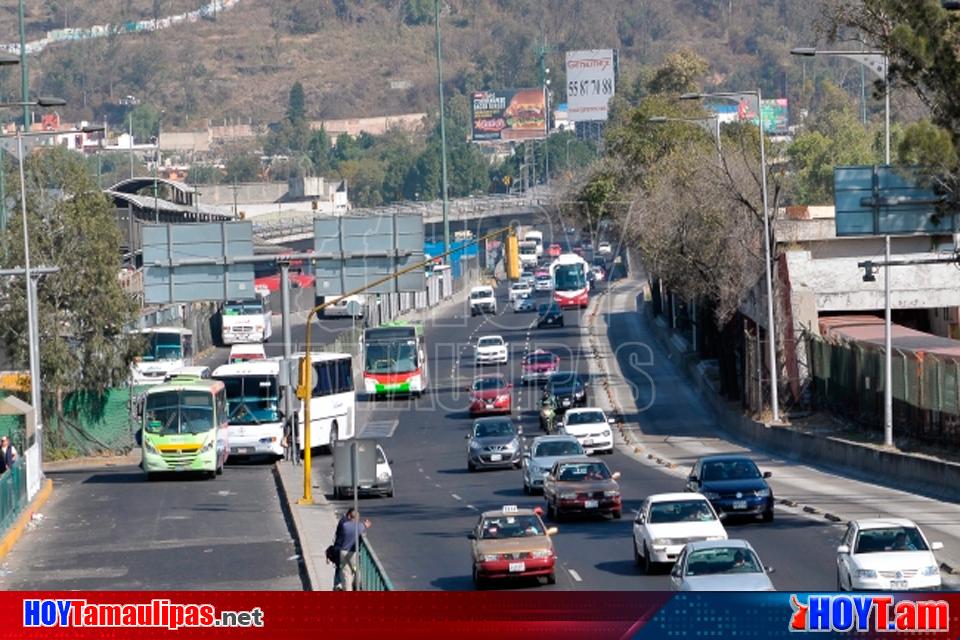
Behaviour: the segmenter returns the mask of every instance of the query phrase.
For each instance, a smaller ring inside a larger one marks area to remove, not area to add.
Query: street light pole
[[[695,93],[681,95],[679,99],[725,98],[723,99],[741,100],[747,97],[755,97],[758,119],[760,143],[760,167],[764,229],[765,273],[767,299],[768,349],[768,364],[770,371],[770,398],[772,417],[772,422],[776,423],[780,420],[778,390],[779,385],[776,352],[776,333],[774,311],[774,294],[772,280],[772,260],[771,227],[768,197],[765,146],[765,137],[762,108],[762,96],[760,88],[749,92],[724,92],[699,94]]]
[[[445,120],[445,114],[442,59],[442,46],[440,22],[440,0],[435,0],[435,25],[438,78],[438,85],[440,116],[441,149],[442,211],[444,242],[444,253],[448,253],[450,246],[450,234],[448,214],[449,205],[448,200],[448,177]]]
[[[884,157],[885,165],[889,166],[891,161],[889,58],[883,51],[862,51],[820,50],[810,47],[791,49],[791,54],[808,57],[820,55],[841,57],[858,62],[862,68],[868,69],[881,78],[884,85],[884,136],[885,140]],[[884,235],[885,254],[884,275],[884,408],[884,445],[893,447],[892,383],[892,319],[890,285],[890,235]]]
[[[22,130],[18,126],[17,131],[18,165],[20,184],[20,206],[23,225],[24,261],[24,272],[26,283],[26,302],[28,333],[29,366],[31,379],[31,404],[34,408],[38,443],[42,443],[41,431],[42,426],[40,386],[40,373],[37,316],[34,297],[35,289],[32,280],[30,265],[30,252],[23,152],[23,141]]]
[[[24,130],[29,130],[31,123],[28,82],[29,80],[25,34],[24,0],[18,0],[18,7],[19,34],[20,54],[19,60],[21,75],[21,98],[23,109],[23,126]],[[39,414],[36,419],[39,426]]]

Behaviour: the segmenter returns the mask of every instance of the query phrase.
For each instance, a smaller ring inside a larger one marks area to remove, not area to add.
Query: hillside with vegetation
[[[334,118],[432,110],[436,105],[433,0],[242,0],[237,6],[207,19],[152,33],[119,35],[93,40],[51,45],[30,60],[31,86],[38,93],[62,96],[69,102],[66,117],[122,121],[124,110],[116,106],[128,95],[165,111],[164,126],[191,128],[208,120],[277,121],[283,116],[290,87],[299,80],[305,90],[307,118]],[[621,56],[621,87],[631,87],[673,51],[686,47],[710,61],[709,83],[718,86],[762,86],[768,95],[783,95],[802,82],[802,66],[788,55],[789,46],[813,42],[819,3],[790,0],[448,0],[442,3],[446,88],[453,97],[476,89],[529,86],[539,84],[539,48],[545,42],[557,100],[563,102],[562,58],[565,50],[589,48],[618,48]],[[201,0],[62,0],[27,4],[27,39],[41,38],[47,30],[150,19],[197,9]],[[16,3],[5,3],[0,9],[0,41],[17,41]],[[0,96],[17,96],[20,78],[14,69],[0,73]]]

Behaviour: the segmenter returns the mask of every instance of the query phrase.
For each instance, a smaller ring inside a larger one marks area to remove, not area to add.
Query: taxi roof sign
[[[515,505],[506,505],[502,508],[503,513],[517,513],[519,508]]]

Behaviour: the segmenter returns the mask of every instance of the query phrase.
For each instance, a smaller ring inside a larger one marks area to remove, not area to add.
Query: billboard
[[[611,49],[572,51],[566,53],[566,69],[568,117],[571,122],[606,121],[608,117],[608,103],[615,93],[615,51]]]
[[[720,99],[712,99],[706,105],[707,109],[712,113],[718,116],[722,123],[750,122],[757,125],[759,121],[755,95],[745,94],[738,98]],[[761,102],[765,132],[769,134],[788,133],[789,121],[788,99],[766,99]]]
[[[476,142],[492,142],[537,139],[545,138],[547,131],[547,112],[545,95],[542,88],[529,89],[488,91],[477,91],[472,93],[472,140]]]

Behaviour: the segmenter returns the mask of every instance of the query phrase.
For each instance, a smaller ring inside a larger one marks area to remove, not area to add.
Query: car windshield
[[[712,521],[717,519],[706,500],[680,500],[682,501],[661,502],[653,503],[650,508],[648,523],[653,524]]]
[[[736,459],[707,462],[703,464],[702,481],[718,481],[735,480],[756,479],[762,477],[755,463],[751,460],[745,458],[743,459]]]
[[[511,288],[516,291],[520,290],[525,291],[529,289],[529,286],[525,283],[514,283]]]
[[[545,530],[541,521],[536,515],[521,515],[511,516],[505,515],[483,518],[480,529],[480,539],[487,540],[532,537],[545,535]]]
[[[503,437],[516,435],[516,431],[513,425],[510,421],[497,421],[495,422],[479,422],[474,425],[474,436],[478,438],[484,438]]]
[[[477,299],[493,297],[493,293],[492,290],[480,290],[476,291],[472,291],[470,295],[472,299]]]
[[[566,423],[570,425],[605,423],[606,419],[603,413],[599,411],[586,411],[584,412],[577,412],[567,415]]]
[[[541,274],[536,276],[537,281],[549,281],[551,277],[547,274]]]
[[[572,440],[563,440],[559,441],[551,441],[539,443],[535,450],[534,457],[554,457],[583,454],[583,450],[579,442]]]
[[[690,553],[687,560],[686,571],[686,576],[700,576],[722,574],[763,573],[762,566],[757,557],[751,550],[743,547],[717,547],[706,549],[696,550]]]
[[[256,301],[232,301],[225,304],[223,310],[223,315],[227,316],[244,315],[264,315],[263,303]]]
[[[502,346],[504,343],[501,338],[481,338],[478,342],[478,347]]]
[[[611,475],[605,464],[598,462],[591,463],[571,464],[562,465],[559,470],[558,475],[558,480],[572,482],[605,480],[610,479]]]
[[[563,388],[569,388],[575,385],[579,387],[580,383],[577,374],[568,372],[556,372],[551,377],[548,384],[552,388],[560,387]]]
[[[554,362],[555,356],[550,353],[538,353],[536,354],[531,354],[526,357],[526,364],[550,364]]]
[[[926,551],[928,548],[922,536],[917,528],[908,526],[892,526],[883,528],[866,529],[859,532],[854,553],[858,554],[891,551]]]
[[[480,378],[475,380],[473,384],[473,390],[477,391],[501,389],[506,387],[504,379],[497,377],[490,377],[486,378]]]

